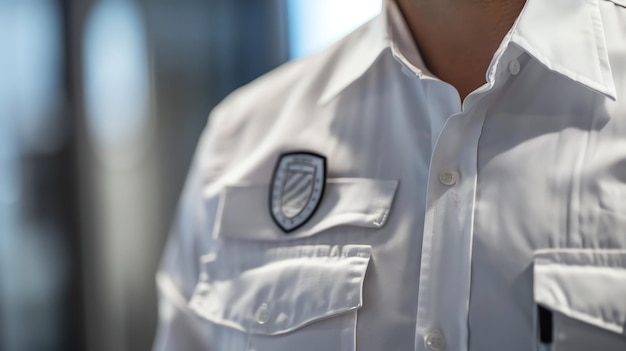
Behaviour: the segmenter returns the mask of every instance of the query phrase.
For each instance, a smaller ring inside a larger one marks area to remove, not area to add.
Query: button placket
[[[475,95],[473,101],[465,111],[449,118],[439,137],[432,156],[427,206],[424,222],[424,235],[422,245],[422,259],[418,297],[417,328],[415,350],[443,351],[447,348],[463,351],[468,346],[460,341],[466,339],[468,332],[467,326],[459,325],[457,321],[469,318],[466,309],[469,299],[473,216],[475,196],[475,178],[477,174],[478,141],[480,137],[487,104],[477,102],[487,98],[488,90]],[[446,330],[456,337],[452,340],[446,340],[440,330]],[[434,326],[442,328],[433,331]]]

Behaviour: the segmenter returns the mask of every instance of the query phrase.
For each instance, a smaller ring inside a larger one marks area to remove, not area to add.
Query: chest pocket
[[[304,226],[286,235],[271,219],[268,207],[268,187],[252,185],[227,187],[220,198],[213,235],[217,246],[214,254],[203,256],[201,276],[189,304],[192,310],[209,322],[207,336],[213,350],[243,350],[266,351],[288,350],[309,351],[356,351],[356,328],[358,311],[363,305],[362,293],[366,272],[371,256],[371,245],[355,245],[352,241],[356,237],[342,233],[347,227],[380,228],[387,221],[397,186],[397,181],[347,178],[328,180],[324,196],[314,216]],[[362,231],[358,230],[351,234],[359,235]]]
[[[534,300],[552,317],[540,319],[543,324],[539,329],[549,334],[548,340],[544,337],[543,343],[539,343],[539,350],[577,351],[590,350],[615,351],[626,351],[626,250],[555,249],[553,250],[542,250],[535,255],[534,274]]]
[[[210,255],[203,258],[203,272],[189,305],[198,314],[212,323],[211,343],[215,350],[249,350],[264,351],[287,350],[325,350],[350,351],[355,350],[355,339],[357,310],[363,306],[362,291],[365,274],[370,257],[370,247],[365,245],[329,246],[295,246],[264,250],[241,250],[237,246],[230,249],[223,248],[217,256]]]

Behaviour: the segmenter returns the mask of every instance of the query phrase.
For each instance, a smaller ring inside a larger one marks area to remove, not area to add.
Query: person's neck
[[[471,92],[484,84],[486,72],[496,50],[522,10],[525,0],[396,0],[403,14],[424,61],[429,70],[440,79],[449,83],[457,89],[463,101]]]

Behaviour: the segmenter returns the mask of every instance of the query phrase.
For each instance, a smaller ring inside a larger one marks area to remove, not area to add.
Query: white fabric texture
[[[394,1],[385,1],[383,13],[319,55],[288,63],[228,96],[212,113],[194,160],[158,276],[161,317],[154,350],[257,350],[351,350],[371,351],[436,349],[493,351],[564,350],[622,350],[626,339],[626,111],[626,10],[622,0],[529,0],[494,56],[483,85],[461,102],[456,89],[428,72]],[[327,184],[318,209],[304,226],[287,235],[272,222],[268,204],[273,172],[281,154],[306,150],[326,157]],[[536,316],[537,304],[554,311],[555,344],[539,344]]]

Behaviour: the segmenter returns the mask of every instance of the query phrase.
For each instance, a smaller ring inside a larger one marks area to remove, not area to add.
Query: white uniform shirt
[[[558,350],[626,350],[626,3],[622,0],[530,0],[498,49],[487,72],[487,83],[461,102],[456,89],[427,72],[395,3],[386,1],[382,14],[321,54],[287,64],[232,94],[211,113],[209,128],[202,137],[158,276],[161,319],[154,350],[352,351],[453,350],[499,351]],[[326,181],[318,208],[302,226],[286,234],[271,217],[270,193],[280,155],[301,150],[326,156]],[[545,306],[544,333],[538,333],[538,305]]]

